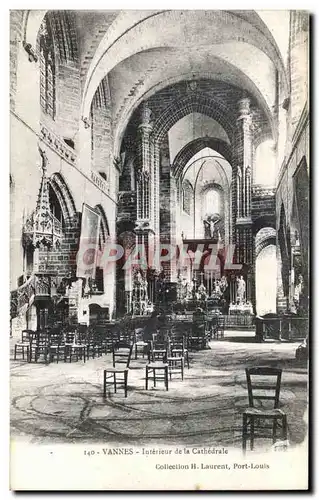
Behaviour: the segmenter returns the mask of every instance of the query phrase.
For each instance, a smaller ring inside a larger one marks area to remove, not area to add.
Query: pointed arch
[[[73,197],[68,186],[63,177],[60,173],[55,173],[51,175],[48,181],[50,185],[54,191],[61,206],[62,211],[64,220],[66,220],[74,218],[76,214],[76,208]]]
[[[100,220],[101,236],[101,243],[105,243],[107,239],[107,238],[110,234],[109,229],[109,227],[106,215],[102,205],[99,204],[95,206],[95,209],[99,214],[101,218]]]
[[[255,241],[255,251],[256,259],[263,249],[270,245],[272,245],[276,246],[276,231],[274,228],[270,227],[264,227],[259,230],[256,236]]]
[[[197,154],[198,152],[207,147],[219,153],[231,164],[231,149],[229,145],[225,142],[221,140],[210,137],[203,137],[190,142],[182,148],[176,156],[173,163],[172,168],[172,172],[175,177],[178,177],[182,172],[185,166],[191,158]]]
[[[196,112],[209,116],[221,124],[231,141],[234,133],[234,127],[227,118],[229,115],[229,108],[219,101],[214,100],[206,95],[196,93],[191,95],[175,100],[172,105],[168,106],[154,124],[153,135],[154,140],[161,142],[165,137],[167,132],[175,123],[188,114]]]

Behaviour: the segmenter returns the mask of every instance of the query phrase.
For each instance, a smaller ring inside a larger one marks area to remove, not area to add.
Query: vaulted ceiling
[[[279,94],[285,98],[288,86],[285,68],[288,39],[289,11],[257,11],[187,10],[183,11],[173,10],[83,11],[79,10],[70,12],[75,27],[70,36],[77,37],[82,93],[81,116],[89,117],[91,103],[97,88],[103,79],[107,80],[111,98],[114,138],[119,142],[134,111],[144,99],[148,99],[164,89],[182,81],[197,80],[213,81],[214,85],[223,82],[249,94],[252,98],[256,109],[271,129],[274,107]],[[28,11],[25,16],[27,20],[25,27],[26,39],[34,44],[35,37],[46,11]],[[225,106],[233,106],[228,100]]]

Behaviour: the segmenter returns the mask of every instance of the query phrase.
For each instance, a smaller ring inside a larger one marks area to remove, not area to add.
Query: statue
[[[227,279],[224,275],[221,279],[220,283],[220,287],[223,294],[227,288],[228,284]]]
[[[215,294],[219,296],[220,295],[221,295],[220,281],[218,278],[215,282],[215,288],[214,290]]]
[[[147,313],[146,309],[146,305],[148,302],[148,298],[147,281],[140,269],[136,269],[134,273],[133,283],[132,304],[132,311],[134,315],[144,315]]]
[[[295,287],[294,294],[293,298],[296,311],[298,311],[300,306],[300,299],[304,288],[303,279],[302,275],[299,275],[298,279],[298,283]]]
[[[214,221],[212,216],[205,217],[207,218],[203,220],[204,226],[204,238],[207,239],[212,239],[218,241],[220,240],[220,234],[217,225],[221,218],[215,215],[214,217]]]
[[[206,219],[203,221],[204,225],[204,238],[207,239],[211,239],[211,226],[210,222]]]
[[[193,281],[191,281],[187,283],[187,289],[186,296],[187,300],[191,300],[193,299],[193,295],[194,285]]]
[[[198,287],[198,296],[199,300],[204,301],[206,301],[207,297],[207,294],[206,289],[203,283]]]
[[[244,279],[242,275],[239,279],[237,276],[237,289],[236,300],[239,305],[244,304],[245,302],[246,284]]]

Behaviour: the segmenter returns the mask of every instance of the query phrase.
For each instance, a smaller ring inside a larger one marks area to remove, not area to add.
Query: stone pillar
[[[247,270],[246,277],[246,296],[248,301],[255,303],[254,254],[253,248],[254,244],[253,238],[251,212],[252,188],[252,166],[253,158],[252,135],[252,122],[249,98],[244,97],[239,102],[239,112],[235,137],[234,160],[234,168],[236,168],[236,176],[233,174],[233,188],[235,191],[233,198],[235,205],[235,232],[234,236],[236,248],[236,262],[244,265]]]
[[[151,136],[153,128],[151,120],[151,111],[146,102],[142,104],[141,119],[141,123],[138,128],[138,141],[136,165],[136,180],[137,202],[137,214],[135,230],[136,238],[136,244],[138,248],[144,250],[147,267],[152,266],[153,262],[150,262],[149,257],[152,251],[154,244],[154,183],[153,146]],[[148,270],[144,269],[144,279]]]
[[[159,165],[160,175],[159,198],[160,222],[160,243],[169,250],[171,244],[174,245],[176,228],[175,229],[176,221],[176,182],[171,173],[171,169],[169,153],[169,149],[168,134],[162,140],[160,146],[160,161]],[[168,260],[162,261],[161,266],[167,281],[177,281],[172,266],[173,262],[168,254]]]
[[[141,123],[138,128],[138,140],[136,173],[137,185],[137,220],[139,221],[148,222],[153,228],[153,209],[151,201],[153,169],[152,166],[151,141],[151,135],[153,127],[151,121],[151,111],[145,102],[142,107],[141,119]]]

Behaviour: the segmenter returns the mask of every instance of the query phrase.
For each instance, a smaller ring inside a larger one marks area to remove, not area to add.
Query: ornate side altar
[[[143,273],[142,269],[138,269],[134,271],[133,281],[132,302],[132,312],[133,316],[144,316],[149,314],[153,311],[153,306],[149,299],[148,294],[148,287],[147,280]]]

